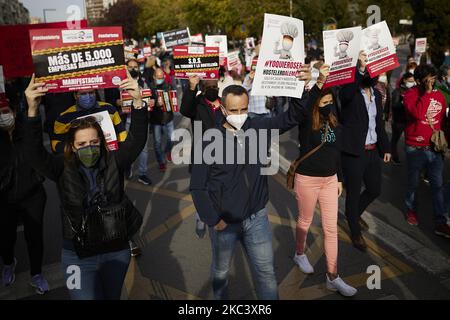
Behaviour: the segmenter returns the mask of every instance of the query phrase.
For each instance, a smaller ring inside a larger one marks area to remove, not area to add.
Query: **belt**
[[[424,150],[428,151],[433,149],[429,146],[417,146],[407,145],[408,147],[413,148],[419,150]]]
[[[365,151],[371,151],[376,149],[376,144],[367,144],[369,145],[365,145]]]

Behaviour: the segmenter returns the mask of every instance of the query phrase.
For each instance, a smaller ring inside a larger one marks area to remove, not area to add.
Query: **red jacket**
[[[445,99],[441,92],[434,90],[430,93],[425,93],[421,95],[417,86],[410,89],[405,92],[403,102],[406,110],[407,118],[407,122],[405,132],[405,136],[406,144],[412,146],[430,146],[430,141],[433,131],[427,121],[427,112],[432,118],[432,122],[435,130],[440,130],[443,119],[445,116],[446,107]]]

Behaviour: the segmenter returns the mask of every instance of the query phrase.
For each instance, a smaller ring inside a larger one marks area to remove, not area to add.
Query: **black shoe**
[[[151,185],[152,183],[151,179],[149,178],[145,175],[141,175],[140,177],[139,175],[138,182],[139,182],[145,185]]]
[[[197,220],[196,223],[196,227],[195,231],[197,235],[200,239],[204,238],[204,237],[206,233],[206,224],[200,220]]]
[[[352,237],[352,242],[354,247],[363,252],[366,252],[367,248],[366,242],[365,242],[364,238],[360,235],[361,236]]]

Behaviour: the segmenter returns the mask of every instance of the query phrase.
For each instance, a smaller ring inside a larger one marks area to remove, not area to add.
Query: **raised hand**
[[[324,85],[329,74],[330,68],[330,66],[326,64],[324,64],[320,67],[319,72],[319,76],[316,85],[320,88],[318,89],[322,89],[323,85]]]
[[[139,108],[143,106],[143,103],[140,89],[137,80],[133,79],[127,69],[127,79],[121,81],[119,88],[122,90],[127,90],[130,95],[133,99],[133,106]]]
[[[195,76],[190,76],[189,78],[189,82],[190,90],[195,91],[197,86],[198,85],[200,81],[200,77],[197,75],[193,75]]]
[[[27,100],[28,108],[28,115],[29,117],[33,117],[37,116],[38,112],[38,110],[42,97],[48,92],[48,88],[45,87],[45,83],[35,83],[35,74],[33,73],[32,77],[28,86],[26,90],[25,91],[25,95]]]

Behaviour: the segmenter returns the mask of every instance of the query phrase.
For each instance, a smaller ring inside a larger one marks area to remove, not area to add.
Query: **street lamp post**
[[[43,9],[43,13],[44,23],[45,23],[47,22],[46,17],[46,12],[49,11],[56,11],[56,9]]]
[[[290,17],[292,17],[292,13],[293,5],[292,0],[290,0]]]

